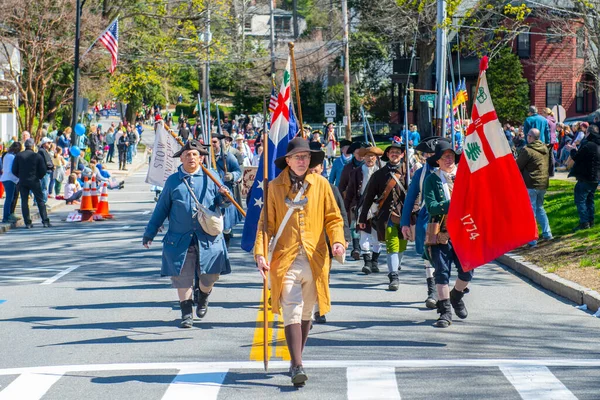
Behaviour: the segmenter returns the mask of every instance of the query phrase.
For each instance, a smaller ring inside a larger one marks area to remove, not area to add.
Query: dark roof
[[[250,15],[270,15],[270,10],[269,6],[265,5],[260,5],[256,6],[249,6],[245,14]],[[275,16],[293,16],[293,12],[277,8],[272,11]]]

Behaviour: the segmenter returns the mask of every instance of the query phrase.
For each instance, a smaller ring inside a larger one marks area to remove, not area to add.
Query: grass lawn
[[[545,198],[544,206],[549,219],[551,229],[555,240],[551,241],[540,241],[537,248],[531,249],[524,247],[514,251],[549,272],[553,272],[564,278],[578,283],[586,287],[596,290],[600,290],[600,224],[589,229],[572,233],[572,229],[577,225],[579,220],[574,201],[573,190],[576,182],[572,180],[564,180],[552,179]],[[600,198],[596,197],[596,221],[600,222],[597,216],[600,209]]]

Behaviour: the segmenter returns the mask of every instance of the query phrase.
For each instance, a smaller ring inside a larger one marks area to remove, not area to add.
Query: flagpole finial
[[[479,70],[482,72],[488,69],[488,66],[489,60],[488,56],[483,56],[480,62]]]
[[[291,50],[295,49],[294,48],[294,42],[289,42],[288,45]]]

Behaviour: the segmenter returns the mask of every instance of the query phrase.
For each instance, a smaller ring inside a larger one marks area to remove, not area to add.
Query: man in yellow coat
[[[309,169],[323,162],[324,152],[311,150],[308,141],[299,137],[292,140],[288,145],[286,155],[275,160],[275,165],[282,170],[279,176],[269,183],[268,196],[266,203],[268,218],[267,240],[272,239],[270,250],[272,254],[270,262],[263,250],[263,242],[265,238],[262,231],[264,210],[260,218],[254,252],[259,271],[264,275],[266,271],[270,271],[271,291],[271,302],[273,311],[283,315],[286,339],[291,357],[291,366],[290,370],[292,382],[295,386],[303,386],[307,378],[302,365],[302,352],[307,340],[311,325],[311,315],[314,304],[318,302],[320,312],[325,315],[331,308],[328,278],[329,272],[329,256],[324,234],[327,234],[332,244],[332,252],[334,256],[343,256],[345,252],[345,243],[342,218],[329,183],[324,177],[309,173]]]

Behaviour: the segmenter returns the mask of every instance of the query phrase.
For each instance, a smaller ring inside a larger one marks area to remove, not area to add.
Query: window
[[[577,82],[576,85],[576,112],[579,113],[583,113],[584,111],[584,86],[582,82]]]
[[[529,30],[527,30],[517,36],[517,53],[520,58],[529,58],[530,56],[530,39]]]
[[[244,28],[245,32],[251,32],[252,30],[252,18],[248,16],[247,16],[245,21],[244,22]]]
[[[547,37],[547,42],[548,44],[561,43],[563,40],[563,38],[557,30],[553,28],[549,27],[548,27],[546,31],[547,34],[546,39]]]
[[[562,104],[562,82],[546,82],[546,107],[551,108],[556,105]]]
[[[276,17],[274,18],[275,26],[275,30],[276,32],[289,33],[291,32],[291,17]]]
[[[585,29],[581,28],[577,30],[576,35],[576,57],[579,58],[584,58],[586,49],[585,46],[585,39],[584,30]]]

